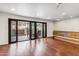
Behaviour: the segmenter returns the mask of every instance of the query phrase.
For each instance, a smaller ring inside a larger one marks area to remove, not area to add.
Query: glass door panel
[[[11,21],[11,42],[16,42],[16,21]]]
[[[37,25],[36,29],[37,31],[36,30],[37,38],[42,38],[43,36],[43,30],[42,23],[36,23]]]
[[[30,26],[29,28],[30,24],[29,26],[30,23],[29,22],[19,21],[18,22],[18,41],[20,41],[29,40],[30,36],[29,33],[30,35]]]
[[[43,23],[43,38],[47,37],[46,36],[46,32],[47,28],[46,30],[46,25],[47,24]]]
[[[35,39],[35,22],[31,22],[31,39]]]

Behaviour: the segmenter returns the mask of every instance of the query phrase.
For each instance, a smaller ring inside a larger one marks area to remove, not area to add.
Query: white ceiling
[[[78,17],[79,15],[79,3],[64,3],[59,6],[59,8],[57,8],[57,4],[55,3],[0,3],[0,11],[5,12],[12,13],[13,14],[25,16],[36,17],[50,20],[60,20],[67,19],[75,17]],[[11,8],[16,9],[12,11],[11,9],[13,9]]]

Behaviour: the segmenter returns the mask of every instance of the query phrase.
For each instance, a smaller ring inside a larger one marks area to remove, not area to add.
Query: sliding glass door
[[[23,20],[9,19],[9,43],[11,43],[21,41],[31,40],[35,39],[44,38],[47,36],[47,27],[46,23],[42,22],[29,21]]]
[[[29,28],[30,24],[29,26],[30,22],[18,21],[18,41],[20,41],[29,40],[30,36],[29,34],[30,32],[30,26]]]
[[[36,23],[34,22],[30,22],[30,30],[31,28],[30,33],[30,39],[33,39],[31,40],[36,39]]]
[[[37,38],[42,38],[43,36],[43,26],[42,28],[43,24],[44,23],[36,23],[36,29],[37,31],[36,32]]]
[[[30,26],[31,32],[30,30],[31,34],[30,38],[33,39],[46,38],[47,36],[47,27],[46,23],[40,22],[31,22],[31,28]]]

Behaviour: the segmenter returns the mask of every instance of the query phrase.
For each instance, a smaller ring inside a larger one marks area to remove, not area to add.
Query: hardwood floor
[[[79,56],[79,45],[77,45],[63,41],[59,40],[55,39],[57,40],[54,39],[54,40],[50,38],[43,38],[45,39],[40,39],[28,41],[21,42],[15,43],[8,45],[0,46],[0,56]]]

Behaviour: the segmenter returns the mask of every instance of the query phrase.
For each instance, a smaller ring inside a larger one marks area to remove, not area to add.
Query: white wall
[[[79,32],[79,18],[74,18],[72,19],[64,20],[62,21],[54,22],[54,30],[61,31],[72,31]]]
[[[20,19],[25,20],[40,21],[43,22],[47,22],[47,34],[48,38],[50,36],[52,36],[53,28],[53,23],[54,22],[41,20],[37,19],[39,20],[35,19],[30,18],[30,19],[25,17],[19,16],[14,15],[5,13],[0,13],[0,45],[7,44],[8,44],[8,18]]]

